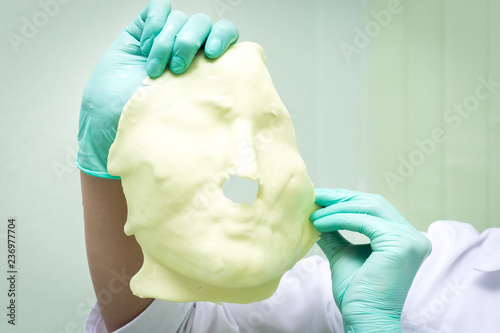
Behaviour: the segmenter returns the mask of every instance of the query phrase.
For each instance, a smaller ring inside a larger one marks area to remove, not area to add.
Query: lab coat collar
[[[480,260],[478,264],[474,266],[474,269],[483,272],[487,273],[500,271],[500,228],[491,228],[493,229],[488,229],[481,234],[481,238],[485,239],[481,247],[482,249],[481,254],[482,260]]]

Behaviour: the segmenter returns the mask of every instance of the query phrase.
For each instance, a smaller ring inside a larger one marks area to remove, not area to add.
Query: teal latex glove
[[[402,332],[400,321],[403,305],[414,278],[420,266],[431,251],[431,243],[425,236],[412,227],[398,211],[381,196],[340,189],[317,189],[315,202],[323,208],[311,214],[311,220],[316,229],[322,233],[318,243],[330,262],[333,296],[343,318],[345,332]],[[339,234],[337,230],[348,230],[365,234],[372,243],[364,245],[353,245]]]
[[[90,175],[105,178],[119,178],[110,175],[107,171],[107,161],[109,149],[115,138],[118,122],[123,108],[148,75],[153,78],[159,77],[168,66],[173,73],[180,74],[187,69],[198,50],[205,43],[205,54],[210,58],[219,58],[227,48],[238,40],[239,34],[237,29],[230,21],[222,20],[213,25],[209,17],[202,14],[195,15],[188,19],[186,15],[179,11],[171,11],[171,2],[166,0],[152,0],[140,14],[118,37],[102,57],[93,72],[85,89],[82,100],[78,134],[79,147],[76,162],[80,169]]]

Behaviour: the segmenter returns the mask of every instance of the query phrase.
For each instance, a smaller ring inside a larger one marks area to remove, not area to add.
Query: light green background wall
[[[500,226],[500,25],[498,18],[500,11],[500,2],[484,0],[470,1],[465,0],[441,1],[422,0],[418,1],[401,1],[401,10],[373,41],[370,72],[371,84],[368,91],[373,102],[364,112],[375,112],[376,146],[375,151],[376,181],[375,190],[385,196],[413,223],[422,229],[436,219],[450,219],[471,223],[479,230]],[[375,1],[372,8],[376,12],[387,9],[392,1]],[[482,81],[495,81],[497,86],[487,88]]]
[[[493,94],[455,131],[442,118],[442,112],[475,92],[478,76],[500,76],[496,61],[499,57],[500,26],[494,19],[500,12],[500,6],[492,1],[401,1],[404,10],[392,18],[391,23],[348,59],[341,49],[342,43],[354,44],[357,28],[363,29],[373,19],[369,10],[387,9],[387,1],[212,0],[174,0],[174,6],[191,14],[204,11],[215,20],[223,17],[236,21],[243,39],[260,43],[266,51],[269,70],[295,124],[299,148],[307,164],[312,179],[318,187],[340,187],[382,193],[421,230],[434,220],[448,218],[471,222],[480,230],[490,226],[499,226],[499,130],[498,94]],[[92,70],[104,50],[145,5],[147,1],[66,0],[53,17],[16,52],[8,42],[8,33],[22,34],[23,17],[30,19],[42,10],[38,0],[10,1],[1,0],[0,5],[0,35],[3,39],[1,58],[0,187],[0,309],[6,301],[6,219],[12,215],[18,219],[19,278],[18,327],[9,327],[1,313],[0,332],[82,332],[82,324],[90,305],[95,301],[86,264],[78,170],[74,166],[78,113],[81,93]],[[448,139],[393,191],[383,177],[386,172],[397,172],[399,155],[408,156],[415,148],[414,140],[424,140],[435,127],[447,130]],[[226,12],[217,11],[213,6],[220,3],[230,4]]]

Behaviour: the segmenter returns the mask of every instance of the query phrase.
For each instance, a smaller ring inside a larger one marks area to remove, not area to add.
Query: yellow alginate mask
[[[119,124],[116,139],[111,148],[108,161],[108,172],[121,177],[128,208],[128,217],[125,227],[125,234],[135,236],[144,254],[143,266],[130,282],[134,295],[177,302],[198,301],[249,303],[265,299],[273,295],[283,274],[302,258],[320,236],[309,221],[309,214],[315,210],[314,189],[297,149],[295,135],[289,114],[275,89],[266,67],[263,49],[255,43],[241,43],[233,46],[219,59],[212,61],[199,52],[186,74],[176,75],[167,70],[158,80],[147,79],[125,106]],[[253,203],[236,203],[225,197],[221,186],[231,175],[257,181],[259,186],[257,197]]]

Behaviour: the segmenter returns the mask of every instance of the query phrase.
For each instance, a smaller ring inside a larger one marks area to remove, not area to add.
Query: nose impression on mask
[[[250,204],[256,200],[259,188],[258,182],[254,180],[251,180],[232,175],[222,186],[224,195],[229,199],[236,203],[241,203],[246,202]]]

